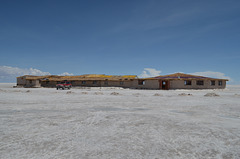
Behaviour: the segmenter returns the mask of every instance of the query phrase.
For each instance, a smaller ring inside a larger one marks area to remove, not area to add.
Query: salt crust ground
[[[204,159],[211,158],[236,159],[240,159],[240,86],[230,86],[224,90],[172,90],[168,91],[156,90],[137,90],[113,88],[92,88],[64,90],[58,90],[50,88],[12,88],[13,84],[0,84],[0,158],[36,159],[40,158],[49,159],[73,158],[92,159],[136,159],[179,158],[183,159],[190,158]],[[220,96],[203,96],[208,93],[214,93]]]

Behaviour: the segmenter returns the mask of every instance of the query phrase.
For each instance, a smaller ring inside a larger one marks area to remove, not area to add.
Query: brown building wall
[[[132,83],[132,87],[130,88],[141,89],[159,89],[159,81],[157,80],[142,80],[136,79],[138,80],[134,80]]]
[[[26,80],[26,85],[25,83],[24,87],[32,87],[37,88],[41,87],[40,81],[38,80]]]
[[[26,84],[26,77],[24,76],[20,77],[17,77],[17,86],[25,86]]]
[[[38,80],[28,80],[27,81],[26,76],[21,76],[23,77],[17,77],[17,86],[28,87],[35,87],[36,88],[37,87],[41,87],[40,81]]]
[[[224,80],[201,80],[203,81],[203,85],[197,85],[197,80],[188,80],[191,81],[191,85],[185,85],[185,80],[171,80],[170,83],[170,89],[224,89],[226,86],[226,81]],[[211,81],[215,81],[215,85],[211,85]],[[222,85],[219,85],[218,81],[222,81]]]
[[[161,80],[155,79],[133,79],[131,80],[79,80],[71,81],[71,82],[73,86],[92,87],[121,87],[125,88],[142,89],[162,89],[160,85]],[[165,80],[163,81],[168,81],[169,86],[168,89],[224,89],[226,86],[226,80],[217,79],[213,80],[210,79],[206,80],[205,78],[203,85],[197,85],[197,80],[188,80],[191,81],[191,85],[185,85],[185,80],[179,79],[175,79],[177,80]],[[26,80],[26,76],[21,76],[23,77],[17,77],[17,84],[18,86],[29,87],[51,87],[55,88],[57,83],[61,81],[47,81],[45,80],[40,82],[40,80]],[[213,83],[210,81],[215,81],[215,85],[210,84]],[[222,81],[222,85],[219,85],[219,81]]]
[[[49,87],[52,88],[56,87],[57,81],[41,81],[41,86],[45,87]]]
[[[111,87],[117,87],[130,88],[132,85],[132,81],[126,80],[121,80],[119,81],[108,81],[108,85],[104,85],[102,86]]]
[[[101,87],[101,81],[97,80],[76,80],[74,81],[69,81],[71,82],[73,87],[75,86],[80,87]]]
[[[72,86],[87,87],[119,87],[128,88],[132,86],[132,81],[128,80],[123,80],[119,81],[113,80],[115,81],[107,80],[78,80],[76,81],[71,81],[72,85]]]

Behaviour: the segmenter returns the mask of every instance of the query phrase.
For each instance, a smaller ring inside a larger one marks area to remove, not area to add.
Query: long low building
[[[226,83],[227,79],[220,79],[194,75],[179,73],[155,77],[147,78],[139,78],[135,75],[127,75],[119,76],[99,74],[92,74],[76,76],[60,76],[54,75],[40,76],[36,76],[28,75],[17,77],[17,87],[31,87],[35,88],[42,87],[54,87],[62,81],[67,81],[71,82],[72,86],[81,87],[118,87],[138,89],[158,89],[162,90],[177,89],[223,89],[226,87]]]

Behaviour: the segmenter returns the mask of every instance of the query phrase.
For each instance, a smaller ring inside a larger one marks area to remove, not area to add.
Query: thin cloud
[[[48,72],[44,72],[40,70],[32,68],[26,69],[16,67],[6,66],[0,66],[0,82],[14,82],[16,81],[16,77],[24,75],[37,75],[35,76],[40,75],[38,76],[46,75],[50,75],[50,73]]]
[[[198,72],[192,73],[190,74],[196,75],[209,77],[216,78],[224,79],[233,80],[231,78],[227,76],[223,73],[219,72],[207,71],[205,72]]]
[[[0,66],[0,82],[16,82],[16,77],[26,75],[32,75],[39,76],[50,75],[52,74],[48,72],[44,72],[38,69],[32,68],[27,69],[15,67],[7,66]],[[65,76],[70,76],[74,75],[74,74],[66,72],[63,73],[58,75]]]
[[[66,72],[63,73],[58,75],[61,76],[73,76],[74,74]]]
[[[4,66],[0,66],[0,77],[7,75],[19,75],[17,76],[22,75],[50,75],[50,73],[48,72],[44,72],[40,70],[32,68],[29,69],[25,69],[16,67]]]
[[[157,70],[153,68],[144,68],[144,69],[140,75],[138,77],[142,78],[146,78],[151,77],[159,76],[161,72],[160,70]]]

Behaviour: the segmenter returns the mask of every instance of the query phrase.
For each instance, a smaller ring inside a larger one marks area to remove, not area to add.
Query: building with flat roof
[[[73,87],[118,87],[138,89],[158,89],[162,90],[177,89],[223,89],[226,87],[226,83],[227,79],[220,79],[194,75],[179,73],[175,73],[173,74],[160,76],[148,78],[139,78],[135,75],[125,75],[119,76],[115,75],[95,74],[91,74],[75,76],[59,76],[55,75],[37,76],[28,75],[17,77],[17,87],[34,87],[36,88],[41,87],[54,87],[62,81],[70,81]]]

